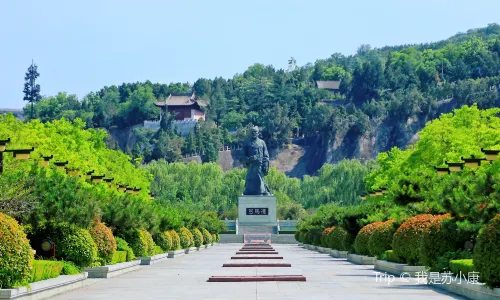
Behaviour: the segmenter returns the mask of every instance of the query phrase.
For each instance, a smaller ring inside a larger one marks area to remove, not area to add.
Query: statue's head
[[[257,126],[253,126],[250,131],[251,131],[251,136],[253,140],[254,138],[254,140],[258,138],[259,134],[259,128]]]

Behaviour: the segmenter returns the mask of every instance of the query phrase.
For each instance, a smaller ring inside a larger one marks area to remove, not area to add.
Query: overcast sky
[[[88,0],[84,1],[52,0],[0,0],[0,108],[20,108],[24,106],[23,95],[24,75],[33,58],[38,67],[42,95],[54,95],[62,91],[82,97],[90,91],[96,91],[105,86],[148,80],[161,83],[180,82],[194,82],[197,78],[231,77],[246,70],[253,63],[271,64],[278,68],[286,68],[288,59],[293,55],[300,66],[335,53],[353,54],[360,44],[370,44],[375,47],[437,41],[472,28],[484,27],[490,23],[500,23],[500,0],[424,0],[414,1],[392,0],[339,1],[243,0],[236,1],[152,0],[131,1],[127,0]]]

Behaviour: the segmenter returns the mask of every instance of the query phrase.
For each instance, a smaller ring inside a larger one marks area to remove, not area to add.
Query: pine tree
[[[32,60],[32,63],[28,69],[28,71],[25,76],[24,92],[24,96],[23,100],[28,101],[31,105],[31,110],[30,119],[33,119],[34,117],[33,107],[34,103],[40,101],[41,98],[40,93],[40,85],[35,82],[40,75],[37,71],[37,66]]]

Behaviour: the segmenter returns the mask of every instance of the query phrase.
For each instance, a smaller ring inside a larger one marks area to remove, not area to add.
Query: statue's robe
[[[270,195],[269,189],[265,183],[264,178],[269,169],[269,154],[265,142],[258,138],[254,140],[250,138],[243,146],[243,151],[247,167],[247,171],[244,195]]]

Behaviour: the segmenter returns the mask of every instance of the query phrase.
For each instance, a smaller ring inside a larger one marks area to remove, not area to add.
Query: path
[[[230,259],[243,244],[220,244],[211,248],[149,266],[144,266],[139,270],[108,279],[87,279],[90,284],[83,288],[59,295],[53,300],[77,300],[118,299],[122,300],[183,299],[215,299],[219,300],[230,299],[234,300],[261,299],[309,299],[313,300],[328,299],[405,299],[463,299],[458,296],[438,291],[424,285],[419,285],[414,282],[388,284],[376,281],[375,274],[372,266],[364,266],[352,264],[343,259],[335,259],[327,255],[304,249],[296,245],[287,245],[273,244],[274,247],[284,259],[271,261],[293,264],[291,268],[222,268],[222,263],[235,263]],[[206,282],[211,275],[271,275],[275,274],[305,275],[307,282],[252,282],[230,283]],[[238,259],[239,264],[247,261]],[[260,262],[259,259],[251,262]]]

